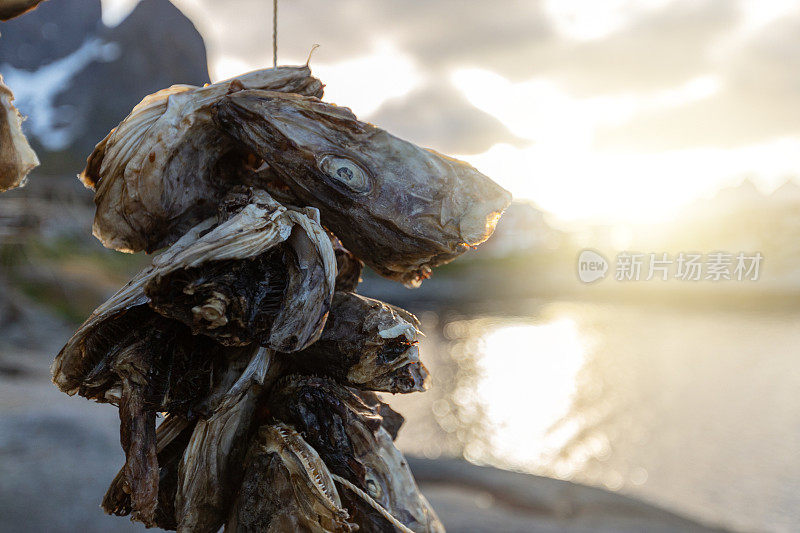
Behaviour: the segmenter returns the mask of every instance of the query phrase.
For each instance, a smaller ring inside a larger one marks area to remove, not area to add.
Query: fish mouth
[[[305,478],[305,485],[309,491],[335,515],[346,520],[348,516],[347,511],[342,507],[340,498],[326,465],[319,456],[294,428],[279,422],[271,426],[262,427],[260,431],[267,442],[265,449],[269,451],[275,451],[281,455],[285,462],[292,461],[295,467]]]
[[[476,213],[468,213],[462,220],[460,224],[460,231],[464,244],[471,246],[476,246],[486,241],[492,234],[504,210],[507,206],[507,204],[500,208],[492,208]]]
[[[382,392],[405,393],[426,391],[428,387],[426,382],[429,375],[428,370],[420,360],[418,340],[412,342],[400,337],[395,337],[381,351],[379,357],[388,359],[393,358],[398,362],[393,365],[384,373],[375,380],[376,385],[384,385]],[[400,354],[396,355],[399,350]]]
[[[512,198],[510,193],[492,182],[490,187],[482,193],[483,201],[470,204],[461,215],[459,223],[459,231],[464,244],[471,246],[476,246],[484,242],[492,235],[499,220],[506,208],[510,205]]]
[[[423,392],[428,389],[427,379],[430,374],[422,362],[417,361],[409,363],[404,366],[397,372],[393,373],[393,378],[396,384],[395,387],[400,393]]]

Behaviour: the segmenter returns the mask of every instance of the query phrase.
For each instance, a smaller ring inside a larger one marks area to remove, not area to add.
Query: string
[[[355,485],[344,478],[335,474],[331,473],[332,478],[352,491],[382,515],[386,519],[391,523],[399,530],[403,533],[416,533],[406,526],[393,516],[382,506],[365,492]]]
[[[277,18],[278,4],[278,0],[273,0],[273,33],[272,37],[273,53],[273,68],[277,68]]]

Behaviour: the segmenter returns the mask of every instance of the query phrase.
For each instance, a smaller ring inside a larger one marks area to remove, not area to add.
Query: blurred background
[[[406,307],[420,317],[424,326],[423,357],[433,376],[429,392],[389,399],[408,419],[397,444],[412,460],[423,488],[452,531],[685,531],[710,526],[736,531],[797,531],[800,527],[800,109],[800,5],[790,0],[559,0],[486,2],[358,0],[283,0],[279,6],[278,63],[303,65],[313,45],[312,70],[326,85],[325,100],[351,108],[359,117],[411,141],[469,161],[516,196],[490,241],[437,272],[414,291],[367,274],[359,292]],[[27,120],[23,126],[42,162],[25,188],[0,196],[0,530],[101,531],[137,529],[125,520],[105,518],[95,506],[121,461],[115,410],[62,395],[49,383],[48,364],[79,322],[148,262],[148,257],[107,251],[91,237],[92,193],[75,180],[92,148],[145,95],[174,83],[202,84],[271,65],[272,4],[263,0],[49,0],[34,12],[0,26],[0,71]],[[591,284],[580,281],[578,256],[586,248],[605,258],[608,272]],[[679,254],[699,254],[704,269],[697,280],[680,279]],[[736,255],[760,256],[759,270],[737,280]],[[639,281],[622,269],[622,253],[644,253]],[[666,279],[649,275],[650,253],[668,259]],[[729,254],[728,278],[711,274],[717,253]],[[472,465],[484,465],[538,476],[508,476]]]

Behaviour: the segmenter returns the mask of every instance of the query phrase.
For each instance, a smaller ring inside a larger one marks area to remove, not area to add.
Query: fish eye
[[[361,166],[349,159],[333,155],[327,155],[322,158],[319,166],[322,171],[332,179],[345,186],[351,190],[360,194],[367,194],[371,191],[372,185],[371,180],[368,174]]]
[[[383,496],[383,492],[381,486],[376,477],[372,472],[368,472],[366,476],[366,485],[367,493],[374,498],[379,499]]]

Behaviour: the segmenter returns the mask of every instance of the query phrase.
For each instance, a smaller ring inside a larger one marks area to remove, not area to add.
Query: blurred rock
[[[523,533],[531,531],[546,532],[670,533],[674,532],[721,533],[727,530],[701,524],[642,501],[598,488],[545,477],[474,465],[460,459],[442,458],[433,460],[410,456],[408,462],[418,482],[449,531],[491,532],[498,531]]]

